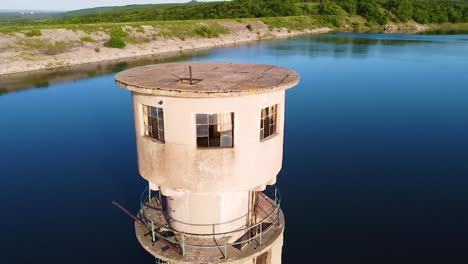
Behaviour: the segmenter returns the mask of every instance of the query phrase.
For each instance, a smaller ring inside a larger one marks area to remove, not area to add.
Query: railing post
[[[151,204],[151,189],[152,188],[148,187],[148,204]]]
[[[156,241],[154,227],[154,223],[155,222],[151,221],[151,225],[152,237],[152,241],[155,242]]]
[[[279,227],[280,223],[280,208],[278,208],[277,211],[277,224]]]
[[[184,258],[186,254],[185,241],[185,237],[186,236],[182,235],[182,256],[184,256]]]
[[[260,245],[262,245],[262,239],[263,227],[262,229],[263,224],[261,222],[260,224]]]
[[[277,205],[277,190],[276,185],[274,191],[275,201],[275,205]]]
[[[224,257],[227,261],[227,242],[225,242],[224,247]]]

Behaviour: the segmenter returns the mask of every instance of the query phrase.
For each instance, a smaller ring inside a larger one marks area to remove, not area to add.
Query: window
[[[155,259],[155,263],[158,264],[171,264],[169,262],[156,258]]]
[[[143,105],[144,132],[146,136],[150,137],[164,143],[165,142],[164,131],[164,120],[163,109],[161,108],[154,107]]]
[[[275,134],[277,131],[277,105],[275,105],[262,109],[261,112],[260,133],[260,139],[264,139],[270,136]]]
[[[222,114],[196,114],[197,136],[197,147],[233,147],[233,133],[234,113],[226,113]]]

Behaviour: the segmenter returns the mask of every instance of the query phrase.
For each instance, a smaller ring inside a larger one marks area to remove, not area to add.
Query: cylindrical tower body
[[[266,188],[275,183],[282,164],[284,125],[285,90],[297,85],[299,74],[287,69],[269,65],[222,63],[171,63],[134,68],[118,74],[115,79],[118,84],[132,91],[137,142],[139,172],[149,183],[148,195],[144,195],[140,216],[145,224],[136,223],[137,236],[144,247],[158,259],[170,263],[213,263],[220,262],[243,263],[280,263],[284,221],[279,204],[279,192],[274,188]],[[141,235],[147,228],[152,235],[146,237]],[[261,193],[267,189],[272,195]]]

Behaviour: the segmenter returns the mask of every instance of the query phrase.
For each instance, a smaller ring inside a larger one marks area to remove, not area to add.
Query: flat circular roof
[[[224,97],[239,96],[272,92],[289,89],[298,84],[299,80],[299,74],[289,69],[271,65],[259,64],[229,63],[207,62],[184,62],[180,63],[174,63],[158,64],[132,68],[119,73],[115,77],[116,83],[121,86],[129,90],[139,93],[164,96],[187,97]]]

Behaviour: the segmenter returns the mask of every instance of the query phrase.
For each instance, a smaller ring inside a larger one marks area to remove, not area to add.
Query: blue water
[[[259,43],[254,45],[216,49],[183,59],[197,61],[228,61],[266,63],[288,67],[300,72],[301,84],[287,93],[285,146],[283,169],[278,178],[287,222],[282,263],[468,263],[468,35],[435,36],[428,35],[331,34]],[[132,221],[110,204],[115,199],[135,213],[138,208],[138,201],[145,184],[138,174],[130,92],[116,87],[113,80],[114,72],[104,75],[52,85],[39,89],[27,89],[0,95],[0,263],[153,263],[153,258],[141,248],[135,237]]]

